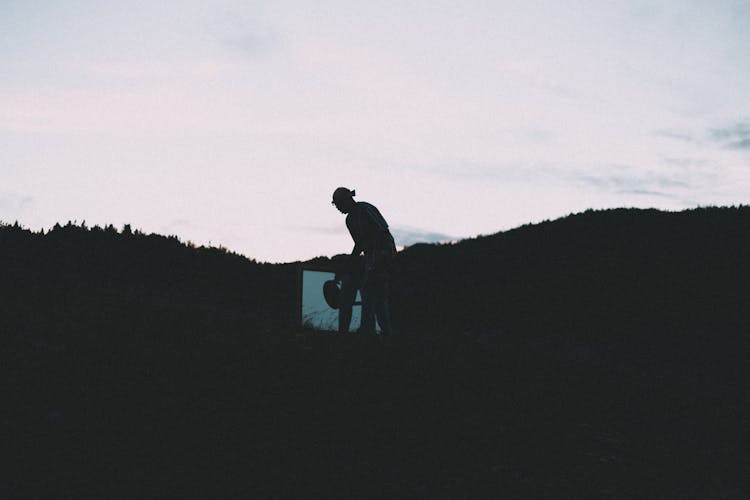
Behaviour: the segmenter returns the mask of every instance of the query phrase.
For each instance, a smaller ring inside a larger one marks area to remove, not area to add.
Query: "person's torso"
[[[385,250],[395,252],[395,244],[387,223],[382,215],[375,206],[366,202],[357,202],[355,208],[351,213],[347,215],[346,223],[352,237],[356,243],[364,249],[366,254],[375,250]]]

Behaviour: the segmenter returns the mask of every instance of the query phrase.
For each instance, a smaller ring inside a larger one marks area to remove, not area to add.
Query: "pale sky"
[[[341,215],[329,202],[337,186],[355,188],[359,199],[379,206],[400,245],[487,234],[592,208],[649,207],[676,210],[701,205],[750,204],[750,3],[746,1],[531,1],[282,1],[63,1],[0,0],[0,219],[36,230],[72,220],[138,228],[204,244],[220,245],[258,260],[280,262],[348,252],[352,245]]]

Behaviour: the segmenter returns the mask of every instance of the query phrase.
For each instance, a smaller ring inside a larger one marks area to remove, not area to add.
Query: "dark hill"
[[[112,227],[91,229],[69,223],[64,226],[57,225],[47,233],[34,233],[16,225],[0,227],[0,260],[4,267],[0,295],[6,311],[0,320],[0,330],[20,339],[29,338],[51,345],[63,346],[83,337],[97,339],[116,330],[131,338],[164,334],[193,337],[255,333],[274,327],[290,327],[295,299],[289,288],[296,280],[296,266],[259,263],[223,249],[198,247],[180,242],[177,238],[131,231],[128,225],[120,233]]]
[[[750,207],[699,209],[681,212],[627,209],[591,211],[449,245],[421,245],[401,252],[394,285],[394,305],[399,323],[409,330],[434,329],[529,336],[534,335],[595,336],[638,333],[680,335],[687,332],[738,333],[750,326],[750,308],[746,307],[750,264],[746,254],[750,244]]]
[[[681,212],[627,209],[593,211],[447,245],[416,245],[399,253],[394,273],[392,305],[395,322],[404,333],[441,332],[521,336],[558,335],[583,337],[637,333],[680,335],[687,331],[735,332],[749,326],[750,308],[745,307],[750,267],[745,251],[750,247],[750,207],[699,209]],[[60,331],[58,319],[75,323],[110,321],[121,307],[154,307],[188,324],[222,324],[229,311],[242,316],[249,332],[283,325],[288,328],[295,318],[297,274],[296,264],[276,265],[258,263],[225,250],[182,244],[177,238],[110,228],[89,228],[69,224],[42,235],[14,226],[0,227],[0,259],[6,264],[0,296],[8,306],[5,329],[17,332],[35,330],[31,325],[53,314],[54,330]]]
[[[371,337],[302,333],[295,323],[297,264],[261,264],[222,249],[198,248],[169,237],[67,224],[43,235],[15,226],[0,226],[0,257],[4,265],[0,286],[0,383],[3,467],[0,473],[0,498],[216,497],[533,498],[748,498],[748,401],[748,262],[750,207],[701,209],[675,213],[646,210],[592,211],[450,245],[416,245],[398,254],[393,282],[393,316],[402,341],[387,349]]]

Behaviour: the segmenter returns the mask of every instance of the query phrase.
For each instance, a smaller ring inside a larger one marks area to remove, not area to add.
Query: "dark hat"
[[[344,187],[338,187],[333,194],[333,203],[340,201],[347,200],[351,200],[355,195],[355,191]]]

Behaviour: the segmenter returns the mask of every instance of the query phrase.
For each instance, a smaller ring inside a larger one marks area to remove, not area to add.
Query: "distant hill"
[[[747,284],[750,280],[750,261],[746,255],[750,245],[750,206],[696,209],[679,212],[632,209],[592,211],[446,245],[420,245],[405,249],[398,257],[393,289],[395,323],[408,330],[452,330],[484,334],[600,336],[612,334],[664,334],[692,332],[709,332],[713,335],[746,330],[750,324]]]
[[[750,280],[750,206],[696,209],[679,212],[632,209],[592,211],[451,244],[418,244],[398,254],[392,284],[392,307],[395,326],[406,333],[429,333],[531,336],[546,335],[600,336],[604,335],[711,331],[715,334],[746,329],[750,322],[746,285]],[[128,329],[169,330],[248,332],[291,326],[296,316],[297,263],[278,265],[259,263],[223,249],[195,247],[172,237],[143,234],[127,226],[121,231],[69,223],[38,234],[14,225],[0,226],[0,257],[5,267],[0,293],[6,312],[0,320],[6,331],[71,334],[116,326]]]

